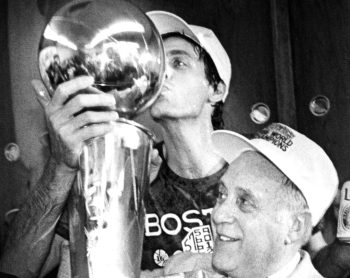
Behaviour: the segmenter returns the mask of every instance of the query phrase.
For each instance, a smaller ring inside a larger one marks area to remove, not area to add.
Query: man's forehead
[[[164,45],[165,51],[167,56],[172,55],[187,55],[191,57],[197,57],[199,56],[197,52],[195,50],[195,46],[191,43],[185,39],[181,37],[173,36],[175,37],[169,37],[164,40]]]
[[[248,151],[243,153],[229,165],[229,167],[226,173],[223,177],[223,182],[228,183],[234,181],[245,182],[248,184],[246,185],[265,182],[271,181],[280,183],[283,179],[285,177],[283,173],[272,163],[262,155],[260,153],[252,151]]]

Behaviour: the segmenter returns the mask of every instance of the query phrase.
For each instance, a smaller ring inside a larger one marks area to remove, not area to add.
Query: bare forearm
[[[70,171],[57,166],[54,161],[50,159],[42,177],[36,186],[30,194],[11,224],[8,237],[0,261],[0,270],[9,273],[22,277],[37,277],[44,262],[50,250],[55,231],[55,227],[64,207],[66,201],[72,184],[75,178],[75,171]]]
[[[343,260],[346,259],[342,254],[342,246],[338,241],[334,241],[333,243],[326,246],[319,251],[313,259],[313,263],[315,267],[318,271],[320,273],[325,277],[330,278],[342,278],[346,277],[349,273],[349,269],[344,265],[342,263]]]

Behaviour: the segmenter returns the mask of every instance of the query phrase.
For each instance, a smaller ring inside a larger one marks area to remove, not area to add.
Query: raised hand
[[[37,98],[44,110],[50,137],[50,142],[51,152],[53,157],[59,165],[64,165],[70,168],[77,168],[79,156],[81,152],[84,141],[96,137],[101,136],[112,130],[113,123],[118,117],[118,113],[112,110],[115,108],[115,99],[112,95],[103,93],[92,87],[93,81],[93,77],[82,76],[59,85],[51,99],[42,82],[37,80],[33,80],[32,84],[35,90]],[[93,111],[89,109],[98,107],[100,111]]]

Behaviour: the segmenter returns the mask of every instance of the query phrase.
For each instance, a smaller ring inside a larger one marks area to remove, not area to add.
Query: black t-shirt
[[[163,162],[156,178],[150,186],[149,190],[145,196],[145,207],[146,211],[145,226],[145,234],[143,248],[142,269],[153,269],[162,267],[168,258],[175,253],[183,251],[200,252],[211,253],[213,246],[213,242],[210,224],[211,211],[215,204],[218,190],[218,182],[227,169],[228,163],[220,170],[214,174],[200,179],[188,179],[180,177],[171,170],[165,162]]]

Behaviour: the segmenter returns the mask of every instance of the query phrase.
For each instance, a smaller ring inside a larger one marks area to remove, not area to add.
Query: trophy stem
[[[73,256],[86,256],[86,264],[82,270],[82,266],[72,266],[72,274],[77,272],[77,277],[83,277],[78,274],[88,272],[89,278],[108,278],[117,277],[138,278],[140,273],[144,227],[144,221],[143,194],[147,189],[149,182],[149,168],[153,137],[150,132],[140,125],[129,120],[119,119],[115,124],[113,131],[103,136],[87,141],[80,158],[80,170],[75,199],[80,200],[72,210],[79,221],[85,219],[83,224],[77,225],[80,230],[71,232],[72,235],[86,238],[85,248],[72,246],[75,251]],[[73,257],[72,262],[82,262]]]

